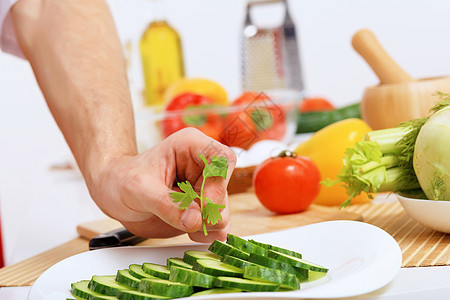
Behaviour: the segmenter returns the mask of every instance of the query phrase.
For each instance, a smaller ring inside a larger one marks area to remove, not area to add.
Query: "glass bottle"
[[[180,37],[176,30],[167,23],[164,14],[164,9],[162,0],[152,0],[153,4],[153,20],[143,34],[140,41],[140,50],[142,62],[145,88],[144,92],[145,98],[145,105],[148,106],[160,105],[164,104],[164,92],[170,84],[184,76],[184,66],[181,41]]]

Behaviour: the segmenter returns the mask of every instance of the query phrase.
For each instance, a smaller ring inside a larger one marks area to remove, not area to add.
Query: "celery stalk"
[[[336,181],[326,180],[321,183],[328,187],[341,182],[345,187],[349,198],[341,204],[341,208],[350,205],[352,198],[365,191],[371,199],[373,193],[382,192],[416,192],[424,193],[414,170],[424,161],[416,158],[414,163],[415,151],[419,133],[430,118],[426,117],[405,122],[396,127],[387,129],[377,130],[367,133],[363,140],[355,144],[353,148],[347,149],[343,162],[344,165]],[[434,162],[433,173],[421,181],[431,181],[426,184],[428,195],[439,194],[440,198],[447,189],[440,186],[444,175],[436,176],[439,171],[450,178],[450,170],[442,171],[443,167]],[[433,114],[450,105],[450,94],[438,93],[441,99],[431,110]],[[444,139],[443,144],[448,143],[448,139]],[[432,147],[428,140],[427,147]],[[441,146],[446,152],[447,147]],[[417,157],[421,153],[416,153]],[[438,177],[435,181],[434,177]]]
[[[349,197],[340,207],[344,207],[350,204],[352,198],[363,192],[367,193],[372,199],[372,193],[416,189],[420,187],[414,174],[412,163],[408,161],[413,157],[412,154],[405,153],[407,143],[406,139],[415,136],[410,133],[418,129],[414,126],[405,126],[373,131],[368,133],[362,141],[355,144],[353,148],[347,149],[343,168],[338,176],[336,181],[326,181],[322,183],[328,186],[343,182]]]
[[[385,154],[390,153],[397,154],[402,151],[402,147],[399,143],[402,138],[409,132],[413,129],[410,126],[406,127],[398,127],[379,130],[373,131],[366,134],[366,140],[377,142],[380,146],[380,150]]]

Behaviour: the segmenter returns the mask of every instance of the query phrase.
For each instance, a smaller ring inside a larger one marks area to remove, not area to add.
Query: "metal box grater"
[[[300,59],[295,26],[290,16],[288,5],[286,0],[261,0],[259,1],[248,1],[246,8],[246,13],[241,48],[241,57],[242,87],[244,91],[252,90],[255,91],[260,91],[272,89],[284,89],[286,88],[303,91],[304,87]],[[255,5],[263,5],[276,2],[283,2],[285,9],[285,16],[282,26],[271,28],[259,28],[251,21],[250,10]]]

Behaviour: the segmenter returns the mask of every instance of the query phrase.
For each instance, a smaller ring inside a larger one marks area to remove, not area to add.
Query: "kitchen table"
[[[105,217],[92,202],[78,174],[72,170],[48,168],[43,170],[39,177],[40,183],[35,185],[35,194],[39,196],[39,202],[35,199],[30,199],[29,206],[24,212],[17,203],[17,207],[4,205],[2,210],[3,224],[5,232],[5,246],[7,263],[12,264],[68,241],[78,236],[75,230],[76,224]],[[402,268],[396,278],[387,286],[369,294],[356,297],[353,299],[448,299],[450,294],[450,266],[435,266],[437,267]],[[30,287],[2,287],[0,291],[0,299],[26,299]],[[16,226],[15,236],[8,229]],[[8,195],[8,190],[3,189],[3,195]],[[391,196],[386,201],[396,201]],[[52,213],[48,211],[47,207],[53,207]],[[33,205],[33,200],[39,203]]]
[[[369,294],[348,298],[350,300],[374,300],[378,299],[385,300],[402,300],[406,299],[410,300],[427,299],[440,300],[449,299],[450,293],[450,284],[448,280],[450,273],[450,266],[442,267],[412,268],[402,268],[396,278],[388,285],[380,289]],[[0,289],[0,300],[22,300],[27,298],[30,287],[5,287]]]
[[[78,224],[103,218],[104,214],[93,203],[79,173],[68,167],[67,162],[72,162],[70,152],[57,128],[48,129],[48,124],[36,124],[31,135],[29,125],[13,132],[2,132],[1,137],[5,145],[13,143],[15,147],[0,147],[0,156],[10,158],[1,160],[0,177],[0,191],[1,217],[6,264],[13,264],[69,241],[77,237],[76,227]],[[359,296],[355,299],[449,299],[450,291],[450,266],[434,267],[402,268],[396,278],[387,286],[368,295]],[[26,299],[30,287],[0,287],[0,299],[11,300]],[[34,145],[32,155],[28,148],[30,144]],[[26,135],[27,139],[19,138]]]

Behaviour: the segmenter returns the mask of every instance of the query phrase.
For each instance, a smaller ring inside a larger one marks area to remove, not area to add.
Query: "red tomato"
[[[162,122],[162,133],[164,138],[185,127],[195,127],[207,135],[217,140],[219,140],[223,128],[221,115],[209,112],[203,113],[205,114],[189,113],[190,110],[211,107],[215,105],[212,100],[201,95],[190,93],[185,93],[176,97],[170,101],[166,108],[167,113]],[[177,113],[181,111],[185,111],[182,115]]]
[[[221,136],[222,142],[227,145],[248,149],[254,143],[263,139],[268,139],[281,140],[284,136],[286,132],[286,119],[285,112],[282,107],[278,106],[267,97],[264,93],[245,92],[233,102],[231,106],[240,107],[238,111],[230,114],[225,118],[224,130]]]
[[[304,98],[300,104],[299,111],[302,112],[323,111],[325,111],[334,110],[335,108],[333,104],[326,99],[324,98],[316,97],[314,98]]]
[[[256,101],[257,102],[263,101],[269,99],[267,95],[263,93],[252,92],[250,91],[245,91],[247,92],[243,92],[238,98],[234,100],[232,104],[235,105],[242,105],[249,104]]]
[[[269,210],[276,213],[284,214],[300,212],[306,210],[312,203],[319,193],[321,176],[317,166],[308,158],[304,156],[288,155],[282,153],[277,157],[270,158],[266,160],[256,168],[253,178],[253,186],[256,194],[260,202]]]

